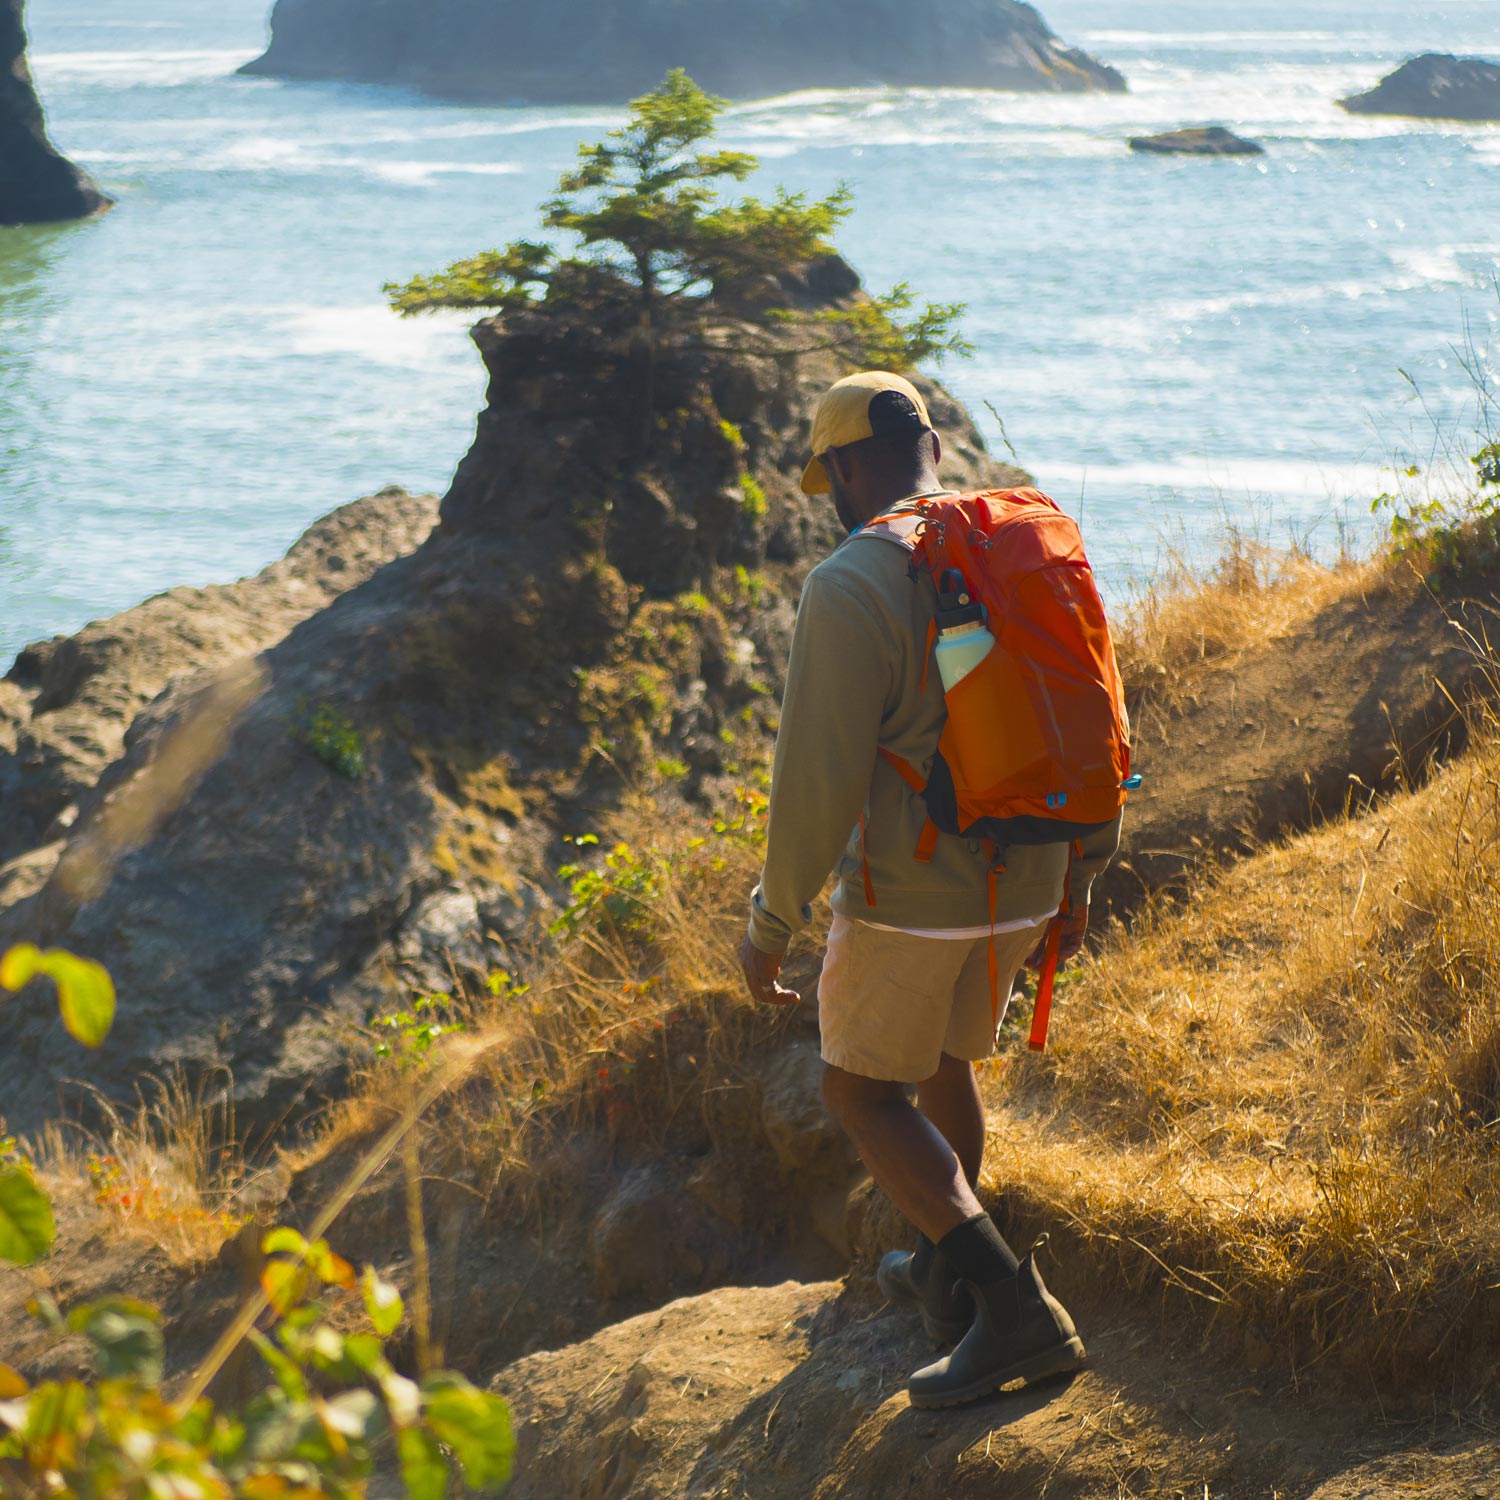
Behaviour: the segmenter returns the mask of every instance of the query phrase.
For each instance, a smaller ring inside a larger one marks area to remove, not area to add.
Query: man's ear
[[[932,445],[932,451],[934,466],[940,465],[943,453],[941,439],[938,433],[934,430],[930,433]]]
[[[840,483],[847,488],[850,481],[850,471],[844,460],[844,456],[837,447],[827,449],[821,457],[825,470],[831,474],[836,475]]]

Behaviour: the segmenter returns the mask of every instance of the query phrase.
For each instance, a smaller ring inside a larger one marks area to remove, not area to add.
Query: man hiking
[[[946,492],[938,479],[942,447],[918,390],[900,376],[870,371],[837,382],[818,406],[802,489],[830,495],[848,538],[806,579],[795,627],[775,755],[766,859],[740,958],[750,992],[761,1003],[792,1004],[800,997],[777,982],[784,955],[832,870],[839,876],[819,991],[824,1099],[874,1178],[921,1234],[916,1251],[888,1253],[878,1275],[886,1295],[915,1303],[935,1340],[962,1340],[949,1356],[911,1376],[912,1403],[941,1407],[977,1399],[1010,1382],[1075,1369],[1085,1353],[1069,1315],[1047,1291],[1030,1255],[1021,1263],[976,1198],[987,1133],[973,1064],[991,1054],[997,1036],[996,998],[1003,1004],[1022,965],[1038,959],[1051,923],[1062,923],[1060,956],[1072,957],[1084,941],[1090,885],[1118,847],[1119,819],[1071,848],[1065,841],[1009,848],[999,875],[993,846],[952,834],[938,835],[927,860],[912,857],[929,821],[924,801],[895,766],[931,767],[947,715],[942,683],[926,667],[939,594],[903,549],[860,528]],[[1067,883],[1072,916],[1059,916]]]

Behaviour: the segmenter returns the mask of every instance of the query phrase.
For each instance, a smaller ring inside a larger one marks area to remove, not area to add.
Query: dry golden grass
[[[244,1221],[248,1208],[243,1196],[248,1180],[227,1107],[209,1104],[207,1086],[189,1087],[179,1076],[150,1084],[133,1110],[122,1112],[101,1098],[97,1101],[104,1123],[93,1130],[52,1126],[42,1136],[37,1153],[38,1172],[63,1199],[77,1205],[92,1204],[103,1227],[126,1238],[161,1248],[174,1263],[193,1266],[209,1258]]]
[[[995,1183],[1034,1213],[1067,1221],[1131,1287],[1165,1280],[1306,1362],[1336,1350],[1352,1369],[1426,1375],[1492,1347],[1500,1326],[1500,745],[1500,724],[1486,718],[1468,755],[1425,786],[1361,818],[1334,823],[1203,878],[1187,905],[1148,912],[1130,933],[1116,932],[1067,984],[1048,1058],[1015,1060],[989,1089],[996,1113]]]
[[[1318,562],[1301,551],[1278,551],[1230,529],[1219,560],[1207,573],[1196,570],[1179,556],[1172,556],[1157,581],[1140,593],[1115,624],[1114,633],[1123,681],[1133,704],[1149,698],[1153,705],[1170,709],[1208,673],[1230,667],[1247,652],[1291,631],[1334,600],[1362,589],[1387,585],[1404,571],[1387,555],[1364,561],[1346,559],[1332,566]]]

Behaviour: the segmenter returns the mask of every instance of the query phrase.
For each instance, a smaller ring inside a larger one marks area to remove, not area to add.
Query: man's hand
[[[1054,917],[1045,930],[1042,939],[1026,961],[1026,968],[1039,972],[1044,965],[1047,939],[1054,927],[1060,927],[1061,932],[1058,957],[1060,966],[1071,960],[1082,950],[1088,927],[1089,908],[1085,905],[1065,916]]]
[[[756,1003],[784,1006],[799,1004],[802,997],[796,992],[781,985],[777,980],[785,955],[766,953],[757,948],[747,934],[740,948],[739,959],[750,995]]]

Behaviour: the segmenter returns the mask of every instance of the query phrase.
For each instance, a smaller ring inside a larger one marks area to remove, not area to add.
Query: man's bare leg
[[[966,1168],[939,1126],[909,1102],[900,1083],[869,1079],[825,1064],[822,1093],[830,1113],[846,1131],[871,1175],[905,1217],[936,1244],[954,1229],[984,1213],[970,1185]],[[953,1108],[952,1119],[966,1149],[972,1149],[972,1140],[964,1139],[962,1108]]]
[[[973,1065],[944,1053],[934,1076],[917,1085],[918,1109],[940,1132],[958,1157],[970,1188],[978,1191],[986,1137],[984,1110]]]

